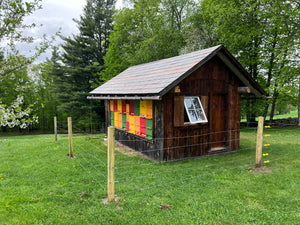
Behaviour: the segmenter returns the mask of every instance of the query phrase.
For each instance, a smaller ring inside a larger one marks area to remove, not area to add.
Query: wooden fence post
[[[55,115],[54,120],[54,129],[55,141],[57,141],[57,118]]]
[[[259,117],[257,131],[256,149],[256,161],[255,168],[260,168],[261,166],[262,155],[262,151],[263,135],[264,117]]]
[[[108,170],[108,201],[110,202],[115,201],[115,187],[114,168],[115,170],[114,164],[115,158],[114,154],[115,148],[115,136],[114,127],[110,126],[109,128],[108,126],[108,153],[107,158],[108,162],[107,166]]]
[[[73,147],[72,132],[72,118],[70,117],[68,117],[68,128],[69,144],[69,157],[72,158],[74,157],[73,152]]]

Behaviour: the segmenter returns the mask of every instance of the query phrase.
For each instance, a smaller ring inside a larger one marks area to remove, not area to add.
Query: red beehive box
[[[131,100],[129,102],[129,113],[130,115],[134,115],[134,102],[135,101]]]
[[[146,137],[146,118],[140,118],[140,136],[142,137]]]
[[[117,100],[113,100],[114,104],[114,112],[117,112],[118,110],[118,101]]]
[[[126,114],[126,100],[122,100],[122,114]]]

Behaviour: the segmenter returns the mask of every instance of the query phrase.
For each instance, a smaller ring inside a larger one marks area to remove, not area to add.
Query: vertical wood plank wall
[[[214,147],[212,142],[217,139],[224,139],[219,142],[226,147],[225,151],[236,150],[239,146],[240,109],[240,96],[237,91],[239,86],[239,81],[236,77],[221,60],[216,57],[202,66],[179,84],[180,92],[170,92],[163,97],[164,115],[164,160],[170,160],[211,154],[210,150]],[[198,96],[207,101],[204,106],[206,115],[209,123],[192,124],[181,126],[174,126],[174,99],[178,99],[178,96]],[[214,103],[213,100],[214,96],[221,96],[225,106],[222,110],[222,118],[213,118],[212,108]],[[214,134],[214,127],[219,127],[225,129],[223,134]],[[212,135],[218,135],[217,137]]]

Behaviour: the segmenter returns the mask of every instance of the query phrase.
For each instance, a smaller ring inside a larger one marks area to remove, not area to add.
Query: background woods
[[[239,1],[229,0],[204,0],[200,1],[188,0],[126,0],[122,9],[115,10],[115,0],[87,0],[82,16],[76,22],[79,33],[70,37],[59,36],[64,40],[63,46],[52,46],[52,57],[45,62],[37,64],[33,61],[51,45],[51,41],[45,39],[31,56],[21,56],[15,47],[15,43],[21,41],[30,44],[33,39],[20,32],[36,25],[23,25],[23,18],[40,8],[40,1],[34,0],[25,3],[6,0],[0,3],[1,16],[0,21],[0,78],[1,82],[0,91],[0,130],[6,131],[14,127],[15,131],[28,126],[27,130],[40,130],[44,132],[53,128],[53,117],[58,116],[60,120],[66,120],[67,116],[72,116],[75,124],[84,130],[91,129],[92,120],[104,119],[104,102],[86,99],[89,91],[131,66],[174,56],[212,46],[223,44],[233,54],[256,81],[267,91],[268,99],[259,100],[244,97],[242,104],[242,119],[252,122],[260,114],[273,120],[275,115],[299,111],[300,92],[299,67],[299,6],[299,2],[295,0],[290,1],[250,0]]]

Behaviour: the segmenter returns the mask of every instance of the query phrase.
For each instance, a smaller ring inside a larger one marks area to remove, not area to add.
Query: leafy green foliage
[[[205,43],[224,44],[237,58],[255,80],[265,87],[272,98],[272,103],[271,118],[274,111],[276,101],[279,93],[286,87],[290,88],[297,85],[299,81],[297,61],[300,37],[299,28],[298,24],[300,20],[297,1],[280,1],[258,0],[235,1],[229,0],[221,1],[203,0],[201,3],[201,9],[195,19],[196,20],[200,18],[204,25],[196,21],[195,23],[198,27],[197,32],[203,32],[203,29],[207,28],[211,31],[212,37]],[[254,103],[250,109],[254,110],[259,107]],[[265,109],[266,114],[270,102],[267,102]],[[254,112],[250,113],[252,118]]]
[[[190,1],[183,0],[179,1],[159,0],[150,1],[140,0],[135,1],[131,1],[132,7],[120,9],[114,17],[114,29],[110,37],[110,46],[106,57],[105,58],[105,70],[102,74],[106,81],[108,80],[130,66],[170,57],[178,55],[180,50],[184,45],[183,31],[185,27],[186,18],[188,14],[188,10]]]

